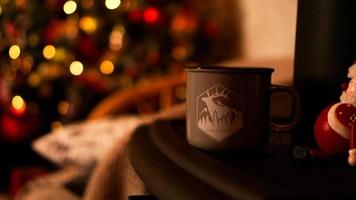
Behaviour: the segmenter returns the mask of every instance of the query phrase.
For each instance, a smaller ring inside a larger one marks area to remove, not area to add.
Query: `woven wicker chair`
[[[88,119],[94,119],[110,115],[116,113],[124,112],[131,108],[135,108],[140,114],[142,113],[155,112],[161,110],[165,110],[170,108],[176,103],[180,100],[184,100],[184,96],[179,99],[176,98],[176,90],[179,88],[184,90],[186,82],[186,74],[182,72],[149,79],[132,87],[122,90],[116,92],[107,97],[100,102],[88,115]],[[158,105],[152,107],[152,101],[156,101]]]

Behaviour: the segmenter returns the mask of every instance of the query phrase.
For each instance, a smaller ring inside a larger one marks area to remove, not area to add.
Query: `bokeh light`
[[[76,76],[80,75],[80,73],[81,75],[84,69],[84,67],[82,63],[78,61],[73,61],[70,65],[70,70],[71,74],[75,75]]]
[[[78,33],[78,17],[74,15],[75,16],[68,17],[66,21],[65,33],[66,37],[68,37],[70,39],[75,39],[77,37]]]
[[[196,31],[197,26],[197,22],[194,16],[180,14],[176,16],[172,19],[170,27],[173,32],[178,33],[183,33],[181,32],[187,33],[191,33],[195,31]]]
[[[54,46],[52,45],[46,45],[43,50],[43,56],[47,59],[51,59],[55,56],[56,52],[56,50]]]
[[[56,50],[56,51],[55,55],[53,59],[58,62],[63,61],[67,58],[67,53],[65,48],[61,47],[57,47]]]
[[[15,59],[19,57],[21,52],[21,50],[19,46],[17,45],[12,45],[9,49],[9,54],[10,58]]]
[[[36,87],[40,84],[41,80],[41,76],[37,73],[31,73],[28,78],[28,82],[31,87]]]
[[[77,5],[75,1],[70,0],[66,2],[63,6],[63,11],[67,14],[69,15],[70,14],[74,13],[76,11],[77,7]]]
[[[95,32],[95,31],[97,28],[97,24],[98,24],[97,20],[93,17],[89,16],[84,16],[86,17],[82,17],[79,22],[79,27],[84,31],[87,33],[91,33]]]
[[[114,69],[115,68],[113,63],[109,60],[104,60],[100,65],[100,71],[104,74],[108,75],[112,73],[113,73]]]
[[[113,31],[112,32],[109,37],[109,48],[112,50],[117,51],[121,49],[123,45],[123,39],[125,32],[125,28],[123,26],[119,25],[118,25],[116,26],[115,26]]]
[[[105,5],[108,9],[112,10],[118,8],[120,6],[121,2],[121,0],[105,0]]]
[[[62,128],[63,128],[63,124],[62,123],[58,121],[55,121],[51,123],[51,126],[52,130],[58,130]]]
[[[27,56],[23,59],[22,63],[21,70],[24,74],[26,74],[30,73],[33,67],[33,63],[34,61],[32,57],[31,56]]]
[[[94,3],[94,0],[82,0],[81,3],[82,7],[86,9],[88,9],[92,7],[93,7]]]
[[[18,95],[17,95],[13,97],[11,103],[12,103],[12,107],[15,114],[23,114],[25,112],[26,108],[26,104],[22,97]]]
[[[156,8],[152,7],[147,7],[149,8],[146,8],[143,14],[143,18],[146,23],[156,23],[159,19],[160,15],[159,17],[159,12]]]
[[[173,48],[172,52],[172,56],[177,60],[180,60],[181,61],[186,59],[188,55],[188,51],[187,48],[186,48],[183,46],[178,46],[174,48]]]
[[[62,115],[66,115],[68,112],[70,104],[66,101],[60,101],[58,104],[57,109],[59,114],[60,113]]]

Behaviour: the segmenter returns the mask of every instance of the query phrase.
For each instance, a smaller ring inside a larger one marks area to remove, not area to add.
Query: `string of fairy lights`
[[[125,31],[124,26],[119,25],[114,27],[109,39],[109,48],[114,51],[119,51],[123,45],[123,38]],[[61,61],[65,57],[66,52],[63,48],[48,44],[42,49],[42,56],[47,60]],[[91,16],[84,16],[79,21],[78,25],[80,29],[89,34],[95,32],[98,26],[98,22],[96,18]],[[21,115],[26,112],[27,105],[25,100],[21,96],[17,94],[13,96],[11,101],[12,111],[15,115]],[[109,75],[114,72],[115,68],[114,62],[108,59],[105,59],[100,63],[99,68],[100,72],[105,75]],[[12,62],[17,62],[23,52],[19,44],[12,44],[8,50],[8,55]],[[78,60],[74,60],[69,65],[69,72],[74,76],[78,76],[82,74],[84,70],[84,64]],[[78,8],[77,1],[69,0],[63,4],[63,12],[67,15],[74,15]],[[69,17],[67,21],[69,25],[72,24],[75,26],[67,26],[66,35],[69,38],[75,38],[78,31],[73,18]],[[37,73],[31,73],[28,77],[28,81],[29,85],[35,87],[39,85],[41,81],[41,76]],[[118,9],[121,4],[121,0],[105,0],[106,9],[113,10]],[[68,112],[70,105],[67,101],[59,101],[57,110],[60,114],[64,115]],[[33,61],[31,57],[26,57],[23,61],[22,68],[28,71],[32,68]],[[147,21],[153,21],[157,19],[157,13],[153,10],[148,10],[145,14]],[[5,74],[4,78],[10,81],[15,79],[16,75],[13,70],[9,69]],[[93,6],[95,0],[83,0],[81,2],[83,7],[89,8]],[[29,37],[29,43],[34,45],[39,42],[39,38],[37,36]],[[61,126],[61,122],[55,121],[52,126],[56,127]],[[3,10],[0,5],[0,15],[2,14]]]
[[[119,26],[114,28],[114,29],[110,36],[110,48],[116,51],[120,50],[122,46],[123,35],[125,31],[124,26]],[[86,16],[81,18],[79,23],[79,27],[86,32],[91,33],[95,31],[97,27],[97,21],[94,17]],[[60,53],[56,54],[57,52],[56,47],[52,45],[46,45],[43,49],[43,57],[49,60],[53,59],[56,55],[61,58]],[[112,73],[115,67],[111,60],[104,60],[100,65],[100,70],[102,73],[107,75]],[[79,61],[73,61],[70,65],[70,73],[76,76],[80,75],[83,71],[84,65]],[[63,11],[68,15],[75,13],[77,6],[77,2],[70,0],[63,5]],[[15,44],[9,48],[9,57],[14,60],[18,58],[21,53],[21,49],[19,45]],[[106,0],[105,5],[108,9],[112,10],[116,9],[120,6],[121,0]],[[156,13],[149,9],[146,14],[146,18],[150,21],[154,21],[157,17]],[[94,2],[87,0],[85,6],[90,6]],[[0,8],[0,15],[1,13],[1,6]]]
[[[115,90],[129,86],[139,81],[144,81],[147,75],[154,75],[172,71],[181,70],[187,61],[193,61],[203,54],[204,58],[214,60],[215,54],[211,51],[213,42],[218,36],[218,28],[211,12],[207,10],[205,14],[197,13],[191,1],[169,0],[106,0],[102,1],[88,0],[0,0],[0,51],[1,55],[0,64],[0,90],[4,79],[10,86],[6,103],[0,91],[0,109],[11,111],[13,115],[20,116],[29,113],[36,115],[46,115],[45,123],[51,123],[52,128],[61,127],[63,123],[78,119],[73,116],[85,109],[90,109],[89,105],[94,106],[88,97],[93,99],[98,96],[107,94]],[[185,99],[185,90],[177,90],[176,98]]]

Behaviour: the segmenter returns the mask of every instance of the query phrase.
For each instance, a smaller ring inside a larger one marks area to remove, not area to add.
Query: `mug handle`
[[[275,92],[285,92],[291,94],[293,98],[293,103],[294,107],[293,110],[294,115],[292,121],[288,123],[284,124],[280,124],[272,122],[269,123],[269,128],[273,130],[278,132],[281,131],[286,131],[290,130],[296,126],[299,120],[300,116],[300,97],[297,91],[291,87],[287,86],[277,85],[271,85],[270,88],[270,95],[271,95]]]

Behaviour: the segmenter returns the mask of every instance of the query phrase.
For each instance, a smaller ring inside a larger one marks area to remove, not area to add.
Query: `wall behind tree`
[[[250,59],[273,58],[287,57],[294,58],[294,52],[295,39],[296,25],[297,0],[236,0],[236,7],[240,10],[241,33],[242,51],[244,57]]]

